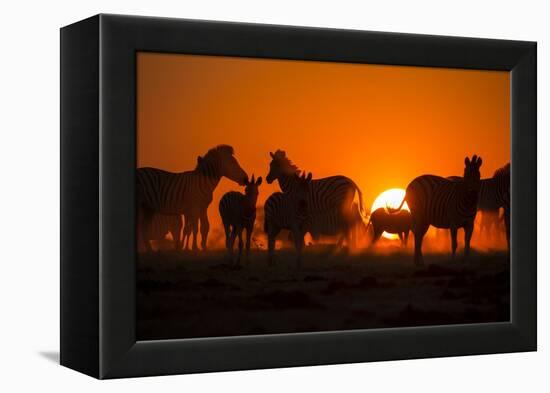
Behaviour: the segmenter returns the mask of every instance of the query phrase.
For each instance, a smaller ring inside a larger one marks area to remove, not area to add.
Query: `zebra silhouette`
[[[495,171],[492,178],[485,181],[487,188],[491,189],[490,193],[499,207],[503,208],[504,214],[504,220],[506,231],[506,235],[508,246],[510,246],[510,195],[510,181],[511,183],[510,163],[508,163]]]
[[[243,245],[242,236],[243,229],[246,229],[246,253],[245,257],[247,262],[249,261],[250,243],[252,233],[256,217],[256,205],[259,193],[258,188],[263,181],[261,176],[256,181],[253,174],[251,180],[245,183],[245,194],[233,191],[224,194],[219,203],[219,211],[225,231],[226,239],[226,245],[231,261],[233,258],[233,249],[235,238],[238,237],[238,242],[239,252],[237,260],[238,265],[241,259]]]
[[[398,235],[403,247],[407,247],[409,233],[411,229],[412,221],[411,215],[409,211],[402,209],[392,213],[390,207],[385,208],[381,207],[372,212],[367,227],[372,223],[373,231],[373,236],[370,247],[374,246],[384,232]]]
[[[293,187],[287,192],[282,193],[280,192],[273,193],[266,201],[264,205],[264,230],[268,237],[268,261],[271,266],[274,262],[274,251],[276,238],[280,231],[284,229],[291,231],[297,254],[296,261],[297,268],[301,266],[301,256],[307,224],[309,217],[309,212],[308,195],[310,191],[312,174],[310,172],[306,177],[304,172],[301,177],[295,173]]]
[[[355,244],[360,231],[367,233],[367,227],[360,212],[359,205],[355,202],[353,202],[350,215],[344,216],[338,209],[334,209],[321,213],[316,214],[314,218],[310,217],[306,226],[308,228],[314,227],[310,223],[313,219],[316,232],[312,237],[316,241],[318,238],[320,233],[327,236],[339,236],[337,243],[337,248],[342,247],[345,240],[348,240],[351,244]]]
[[[355,220],[353,208],[353,201],[357,191],[360,214],[364,214],[363,200],[361,191],[354,181],[344,176],[339,175],[312,180],[307,202],[310,216],[307,230],[315,240],[321,235],[333,235],[339,233],[349,242],[352,228]],[[275,153],[270,152],[271,159],[270,169],[266,179],[269,184],[277,180],[281,189],[284,193],[293,191],[298,182],[296,175],[300,171],[286,155],[284,151],[278,149]],[[327,225],[329,217],[338,218],[332,221],[338,226],[334,227]],[[339,244],[343,243],[341,238]]]
[[[490,231],[493,226],[496,230],[500,224],[499,210],[502,208],[504,212],[504,220],[506,227],[507,240],[509,244],[510,200],[510,164],[508,163],[494,172],[493,177],[480,180],[480,188],[478,198],[478,209],[481,213],[480,233],[484,231]],[[462,177],[452,176],[447,178],[456,181],[462,180]]]
[[[200,219],[201,246],[205,251],[209,227],[207,209],[212,200],[214,190],[223,176],[242,185],[248,177],[234,156],[234,149],[227,145],[220,145],[209,150],[203,157],[199,156],[195,170],[178,173],[174,173],[154,168],[138,168],[136,181],[137,201],[138,209],[142,212],[138,216],[143,218],[141,228],[146,227],[151,220],[154,213],[169,214],[185,214],[186,226],[193,231],[193,250],[197,249],[197,235]],[[147,251],[151,250],[150,244],[146,241]]]
[[[176,215],[154,214],[150,222],[148,227],[143,230],[138,229],[138,243],[146,250],[146,242],[153,240],[164,240],[167,234],[171,235],[173,240],[175,249],[181,249],[181,231],[183,224],[183,220],[181,215]]]
[[[480,173],[479,169],[483,160],[474,155],[471,160],[466,156],[465,161],[464,177],[459,180],[452,180],[447,178],[431,175],[423,175],[416,178],[408,185],[404,199],[397,209],[390,209],[391,212],[399,211],[406,201],[410,209],[412,220],[412,228],[415,238],[415,247],[414,260],[416,264],[423,265],[422,246],[423,238],[430,225],[439,228],[450,229],[452,245],[452,256],[455,257],[457,245],[457,228],[465,228],[465,257],[468,257],[470,250],[470,242],[473,230],[473,225],[477,210],[478,197],[480,185]]]

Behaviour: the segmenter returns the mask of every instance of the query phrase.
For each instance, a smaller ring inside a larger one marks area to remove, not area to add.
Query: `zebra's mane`
[[[496,170],[493,175],[493,178],[504,176],[510,177],[510,163],[509,163],[504,166]]]
[[[206,153],[205,158],[211,155],[217,154],[230,155],[234,155],[234,149],[233,147],[229,145],[222,144],[212,148]]]
[[[203,160],[203,164],[197,163],[195,170],[203,169],[204,162],[209,162],[216,157],[220,155],[226,156],[230,156],[234,155],[234,148],[231,146],[222,144],[212,148],[204,155]]]
[[[279,149],[273,154],[273,160],[277,162],[283,169],[286,173],[290,174],[294,174],[295,173],[300,174],[300,170],[297,165],[294,164],[290,159],[286,157],[286,152]]]

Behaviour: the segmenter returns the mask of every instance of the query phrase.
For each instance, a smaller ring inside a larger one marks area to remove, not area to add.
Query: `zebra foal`
[[[296,262],[298,268],[301,264],[301,254],[304,243],[304,236],[307,230],[309,216],[308,195],[310,190],[312,174],[310,172],[306,178],[305,171],[301,176],[294,174],[296,182],[294,187],[291,191],[282,193],[280,192],[273,193],[266,201],[264,207],[265,212],[264,223],[264,230],[268,237],[268,259],[270,266],[274,261],[274,251],[276,238],[280,231],[284,229],[291,231],[297,253]]]
[[[243,229],[246,229],[246,253],[245,257],[247,262],[249,261],[250,241],[256,217],[256,205],[259,193],[258,189],[262,182],[262,177],[258,177],[256,181],[253,175],[250,181],[245,181],[245,194],[233,191],[224,194],[219,203],[219,211],[225,231],[226,239],[226,245],[231,261],[233,260],[233,248],[236,237],[238,237],[238,242],[239,252],[237,260],[238,265],[241,259],[243,245],[242,236]]]

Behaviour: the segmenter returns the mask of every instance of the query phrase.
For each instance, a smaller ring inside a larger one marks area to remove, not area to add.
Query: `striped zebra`
[[[348,242],[354,222],[353,202],[357,191],[360,212],[363,216],[364,212],[362,193],[354,181],[344,176],[333,176],[325,178],[316,179],[311,182],[311,187],[308,197],[308,205],[310,216],[308,231],[315,240],[321,235],[334,235],[336,231],[342,234]],[[278,150],[275,153],[271,152],[270,170],[266,178],[268,185],[277,180],[283,193],[290,192],[297,186],[297,179],[295,175],[300,172],[297,166],[293,164],[284,151]],[[327,217],[336,217],[341,216],[336,221],[340,227],[332,227],[327,225]]]
[[[292,175],[296,178],[295,183],[291,190],[287,192],[275,192],[267,199],[264,205],[264,230],[268,237],[268,258],[269,264],[273,264],[274,260],[275,239],[282,229],[290,230],[294,241],[297,254],[296,263],[298,267],[301,265],[301,254],[304,243],[304,236],[307,231],[306,228],[309,217],[309,213],[308,196],[312,182],[312,175],[310,172],[306,177],[304,172],[301,177],[297,174]]]
[[[491,196],[499,207],[503,208],[504,214],[504,220],[506,231],[506,235],[508,246],[510,246],[510,205],[511,207],[510,186],[511,180],[510,163],[508,163],[495,171],[492,178],[486,181],[488,185],[490,185],[491,191],[486,193]]]
[[[201,246],[205,251],[209,227],[207,209],[212,200],[214,190],[223,176],[243,185],[248,177],[234,156],[234,151],[232,147],[227,145],[220,145],[209,150],[203,157],[199,156],[195,170],[178,173],[174,173],[154,168],[138,168],[136,183],[138,208],[141,212],[143,223],[140,228],[146,227],[155,213],[166,214],[185,214],[186,226],[193,231],[193,250],[197,249],[197,235],[200,219]],[[147,241],[147,251],[152,250]]]
[[[457,228],[465,228],[465,257],[468,257],[470,249],[470,242],[473,231],[474,220],[477,212],[477,207],[480,184],[480,173],[479,169],[483,160],[474,155],[471,161],[467,156],[465,162],[464,176],[459,181],[432,175],[423,175],[416,178],[408,185],[405,196],[399,207],[390,211],[394,212],[400,210],[406,201],[410,209],[412,220],[412,228],[415,238],[415,251],[414,260],[416,264],[423,264],[422,247],[423,238],[430,225],[440,228],[450,229],[452,245],[452,256],[455,257],[457,245]]]
[[[317,232],[312,236],[313,240],[319,240],[319,233],[328,236],[338,236],[337,248],[343,247],[344,241],[348,241],[348,244],[356,244],[359,232],[367,233],[366,225],[360,212],[359,205],[354,201],[351,208],[351,216],[343,216],[337,209],[333,209],[326,212],[316,214],[314,219]],[[312,219],[310,216],[307,225],[307,229],[314,226],[310,224]]]
[[[142,229],[138,228],[139,243],[142,249],[147,249],[148,242],[152,240],[164,240],[169,233],[173,240],[175,249],[179,249],[181,246],[180,242],[181,238],[180,234],[183,224],[183,220],[181,215],[154,214],[147,228]]]
[[[241,259],[243,245],[242,236],[243,229],[246,229],[246,253],[245,257],[247,262],[249,261],[250,243],[252,233],[256,217],[256,205],[259,193],[258,189],[262,182],[261,176],[256,181],[253,174],[251,180],[246,182],[244,194],[233,191],[225,193],[219,203],[219,211],[225,231],[226,239],[226,247],[229,253],[229,256],[232,261],[233,247],[235,238],[238,237],[239,254],[237,260],[238,265]]]
[[[509,163],[494,172],[493,177],[480,180],[480,188],[478,198],[478,209],[481,213],[481,217],[480,232],[491,230],[492,227],[498,228],[500,222],[499,213],[501,207],[504,211],[504,219],[506,226],[507,239],[509,243],[510,192],[510,165]],[[461,177],[453,176],[448,179],[455,180],[462,180]]]

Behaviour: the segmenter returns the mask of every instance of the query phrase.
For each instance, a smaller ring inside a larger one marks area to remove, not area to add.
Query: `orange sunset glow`
[[[482,177],[490,177],[496,169],[510,161],[510,78],[508,72],[266,59],[146,53],[137,54],[137,167],[157,167],[172,172],[191,170],[196,166],[198,156],[206,153],[208,149],[222,143],[234,146],[236,159],[249,175],[266,176],[269,170],[270,153],[280,148],[300,168],[312,173],[314,178],[341,174],[353,179],[362,191],[365,207],[371,208],[380,194],[389,189],[404,189],[418,175],[462,176],[465,156],[479,155],[483,156]],[[208,213],[212,228],[219,227],[218,202],[226,191],[244,189],[227,179],[222,179],[214,194]],[[261,207],[268,196],[279,189],[277,181],[270,185],[263,181],[257,205]]]

